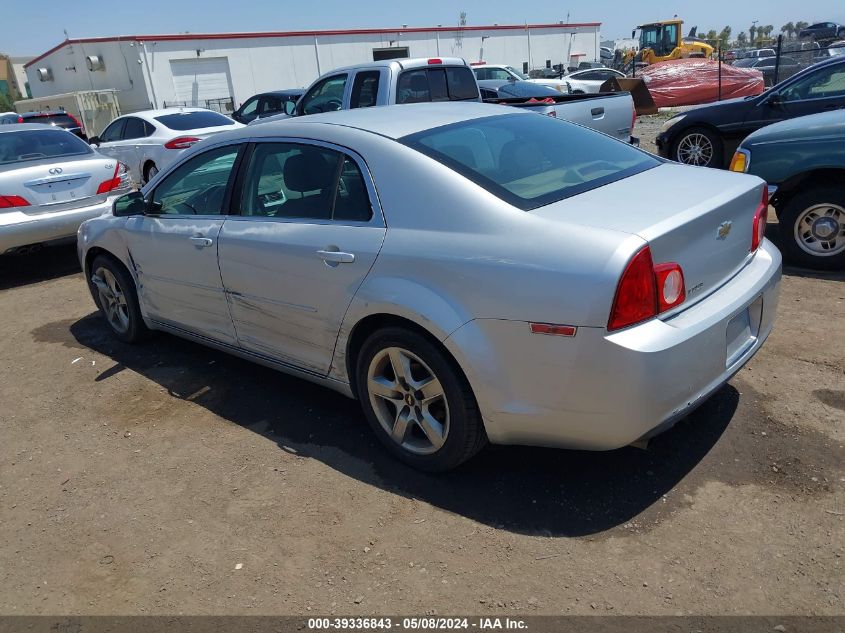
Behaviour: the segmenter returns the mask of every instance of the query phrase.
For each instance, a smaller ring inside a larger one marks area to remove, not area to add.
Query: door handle
[[[213,240],[210,238],[198,236],[194,236],[189,238],[189,239],[193,245],[199,248],[209,247],[213,244]]]
[[[591,109],[591,115],[595,117],[601,116],[603,115],[605,111],[603,107],[599,107]]]
[[[352,263],[356,260],[354,254],[345,252],[337,251],[318,250],[316,253],[318,257],[327,263]]]

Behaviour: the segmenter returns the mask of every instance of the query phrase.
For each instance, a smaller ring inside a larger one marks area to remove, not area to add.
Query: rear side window
[[[371,107],[377,105],[380,71],[367,71],[365,72],[359,72],[355,77],[353,84],[350,102],[350,108],[356,108]]]
[[[60,129],[45,129],[43,130],[29,130],[17,132],[5,132],[0,135],[0,164],[7,164],[41,159],[92,154],[92,150],[86,143],[70,132]]]
[[[157,121],[173,131],[184,131],[212,127],[230,126],[236,124],[233,120],[221,114],[211,111],[199,111],[195,112],[179,112],[155,117]]]
[[[525,210],[534,209],[633,175],[662,164],[659,160],[644,152],[588,129],[549,117],[524,113],[474,119],[432,129],[402,138],[400,142],[442,163],[515,207]]]
[[[472,71],[466,67],[432,68],[416,69],[403,72],[399,77],[397,88],[397,104],[427,102],[467,100],[478,98],[478,89]]]
[[[123,138],[127,140],[141,138],[148,136],[147,125],[143,120],[133,117],[126,119],[125,125],[123,133]]]

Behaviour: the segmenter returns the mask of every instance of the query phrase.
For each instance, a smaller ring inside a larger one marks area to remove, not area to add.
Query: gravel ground
[[[57,248],[34,255],[0,260],[0,508],[0,614],[424,614],[428,612],[482,614],[843,614],[845,379],[845,277],[786,270],[775,331],[757,357],[703,407],[643,450],[630,448],[603,454],[524,448],[491,448],[452,474],[434,476],[417,473],[390,459],[370,434],[355,403],[324,389],[163,334],[136,348],[115,342],[95,312],[71,248]],[[646,131],[659,128],[659,117],[642,117],[636,129],[647,147]]]

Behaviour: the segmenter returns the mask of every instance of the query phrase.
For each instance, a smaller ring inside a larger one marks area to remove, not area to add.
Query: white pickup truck
[[[250,125],[257,125],[286,116],[300,116],[343,109],[437,101],[481,101],[482,97],[472,69],[464,60],[457,58],[423,58],[380,61],[342,68],[324,74],[313,83],[295,105],[291,103],[286,104],[286,114],[254,121]],[[637,142],[631,135],[635,120],[634,104],[629,92],[621,92],[603,95],[574,95],[562,94],[546,95],[541,98],[497,95],[484,101],[528,109],[586,126],[627,142]]]

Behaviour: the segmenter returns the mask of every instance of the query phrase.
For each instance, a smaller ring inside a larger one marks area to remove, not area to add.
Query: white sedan
[[[145,185],[161,170],[169,165],[195,143],[214,134],[239,128],[243,125],[217,112],[199,108],[170,108],[137,112],[116,118],[99,136],[90,137],[89,141],[101,153],[116,159],[128,166],[132,181]]]
[[[586,93],[599,93],[601,86],[608,80],[614,78],[625,78],[626,74],[610,68],[593,68],[576,71],[562,77],[569,85],[571,93],[575,94]]]

